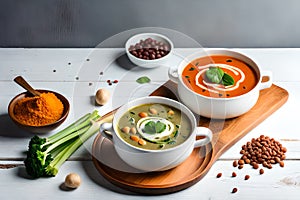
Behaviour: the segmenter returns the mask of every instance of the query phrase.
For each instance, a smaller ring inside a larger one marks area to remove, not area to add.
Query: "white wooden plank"
[[[80,116],[95,109],[99,110],[100,114],[104,114],[134,98],[148,95],[168,79],[167,73],[168,67],[176,67],[181,57],[193,53],[196,49],[176,49],[171,66],[152,69],[129,69],[122,67],[127,62],[122,49],[9,49],[0,48],[0,111],[0,165],[7,164],[22,164],[29,140],[34,134],[22,131],[11,122],[7,115],[7,107],[10,100],[15,94],[24,91],[11,80],[18,75],[22,75],[31,82],[34,87],[52,89],[65,95],[70,101],[73,108],[66,122],[59,128],[55,132],[63,128]],[[176,198],[193,199],[299,199],[300,194],[299,185],[300,149],[300,137],[297,130],[300,95],[298,91],[300,82],[298,75],[300,71],[298,66],[300,59],[300,48],[292,49],[232,49],[246,54],[259,64],[264,70],[272,70],[276,84],[288,90],[290,95],[286,104],[250,132],[225,153],[213,166],[205,178],[192,187],[174,194],[160,196],[160,199],[172,199]],[[100,176],[90,160],[90,155],[93,138],[91,138],[71,157],[71,161],[66,162],[62,167],[57,177],[34,180],[29,180],[22,167],[7,169],[0,169],[0,179],[5,181],[0,182],[0,199],[32,199],[33,191],[43,191],[36,194],[40,199],[64,199],[68,198],[79,199],[96,199],[100,198],[125,199],[130,198],[135,199],[146,198],[141,195],[130,195],[126,192],[113,186]],[[242,171],[232,167],[232,161],[240,157],[239,153],[241,146],[252,138],[255,138],[262,134],[267,135],[280,141],[288,150],[284,168],[276,166],[271,170],[266,170],[264,175],[258,175],[258,171],[254,170],[249,166],[245,166]],[[66,192],[62,191],[59,187],[63,180],[65,175],[72,171],[79,173],[83,180],[83,185],[78,190]],[[104,106],[95,106],[93,96],[98,88],[108,88],[113,94],[111,100]],[[148,75],[152,80],[151,84],[139,85],[134,80],[143,75]],[[121,82],[110,86],[106,83],[108,79],[112,80],[116,79]],[[239,176],[233,179],[229,176],[234,169]],[[223,177],[219,179],[214,178],[218,172],[223,172]],[[245,174],[252,175],[248,181],[242,180]],[[240,190],[235,194],[230,193],[234,186]],[[147,197],[151,200],[158,197]]]
[[[171,194],[159,196],[159,199],[168,200],[176,198],[192,200],[195,199],[250,199],[273,199],[277,200],[286,199],[293,200],[299,199],[300,191],[299,189],[300,185],[299,174],[300,161],[286,161],[285,168],[275,167],[270,170],[266,169],[264,175],[259,175],[258,171],[246,166],[241,170],[232,167],[232,161],[217,161],[213,166],[205,177],[193,186],[185,190]],[[20,167],[9,169],[0,169],[0,174],[1,180],[6,180],[0,182],[1,194],[1,199],[32,199],[34,193],[35,198],[44,199],[97,199],[101,198],[110,199],[136,199],[147,198],[142,195],[133,195],[129,192],[116,187],[110,183],[100,175],[94,166],[91,161],[78,162],[76,161],[67,161],[61,168],[56,177],[31,180],[26,173],[24,167]],[[65,191],[60,188],[66,175],[72,172],[78,173],[81,177],[82,181],[81,185],[78,189],[70,191]],[[238,187],[238,192],[234,194],[230,193],[234,187]],[[238,176],[232,179],[231,174],[234,170]],[[244,177],[247,173],[251,178],[245,182]],[[216,174],[220,172],[223,174],[221,178],[216,178]],[[148,196],[147,199],[157,199],[157,196]],[[290,184],[289,185],[287,179],[289,179]],[[296,184],[292,184],[293,180]]]

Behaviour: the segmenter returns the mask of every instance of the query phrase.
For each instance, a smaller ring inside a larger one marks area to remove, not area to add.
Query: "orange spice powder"
[[[64,107],[62,103],[55,95],[54,93],[49,92],[47,93],[43,93],[39,96],[31,97],[26,97],[18,101],[16,105],[15,104],[14,113],[16,118],[20,123],[28,125],[39,126],[50,124],[58,120],[62,115]]]

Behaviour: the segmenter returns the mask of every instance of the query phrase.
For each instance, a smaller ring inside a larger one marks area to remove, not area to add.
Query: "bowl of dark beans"
[[[173,50],[173,45],[172,41],[165,36],[160,34],[154,33],[143,33],[132,36],[128,39],[125,45],[127,55],[130,61],[136,65],[141,67],[148,68],[152,68],[164,65],[167,63],[170,57]]]

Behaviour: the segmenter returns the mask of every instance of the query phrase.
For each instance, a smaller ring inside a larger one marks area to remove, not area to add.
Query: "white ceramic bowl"
[[[256,103],[258,99],[259,95],[259,91],[263,89],[268,88],[272,85],[272,73],[269,71],[262,71],[258,65],[254,61],[248,57],[240,53],[229,50],[209,50],[200,53],[196,53],[188,57],[181,62],[177,69],[169,69],[169,78],[178,84],[178,93],[181,101],[195,113],[209,118],[215,118],[220,119],[233,118],[241,115],[245,113],[251,109]],[[247,93],[239,96],[227,98],[223,98],[207,97],[197,93],[192,90],[185,85],[182,78],[182,72],[185,67],[192,61],[198,58],[203,57],[209,56],[210,55],[225,55],[233,57],[243,61],[249,65],[254,71],[258,77],[258,81],[255,87]],[[268,77],[268,81],[262,83],[262,77]]]
[[[134,100],[124,105],[118,109],[114,116],[112,123],[103,123],[100,128],[101,134],[106,137],[112,141],[116,151],[120,158],[129,165],[137,169],[148,172],[153,171],[161,171],[173,168],[180,164],[189,157],[195,147],[199,147],[208,144],[212,139],[212,133],[209,128],[201,127],[197,127],[195,116],[193,114],[187,107],[180,103],[176,101],[167,98],[161,97],[156,97],[145,97]],[[129,109],[136,106],[143,104],[147,104],[150,103],[158,103],[168,105],[179,109],[186,114],[190,121],[192,126],[192,131],[189,137],[181,144],[172,148],[159,150],[149,150],[133,146],[123,140],[115,130],[117,130],[117,124],[121,116]],[[205,136],[205,138],[196,141],[196,136]],[[112,136],[107,134],[107,131],[112,133]]]
[[[173,44],[171,40],[165,36],[160,34],[154,33],[143,33],[132,36],[128,39],[125,45],[126,53],[130,61],[136,65],[145,68],[152,68],[162,66],[167,64],[169,59],[170,58],[173,51]],[[142,40],[148,39],[146,38],[151,38],[159,42],[162,42],[170,47],[170,52],[166,55],[160,58],[155,59],[151,60],[142,59],[135,56],[129,52],[130,45],[134,45],[138,43]]]

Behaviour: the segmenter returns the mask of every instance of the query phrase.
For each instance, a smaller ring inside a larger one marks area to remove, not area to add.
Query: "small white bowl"
[[[163,35],[155,33],[142,33],[133,36],[128,39],[125,45],[126,53],[130,61],[136,65],[145,68],[152,68],[161,66],[166,64],[170,57],[172,53],[174,47],[172,42],[170,39]],[[160,58],[157,58],[152,60],[148,60],[141,58],[139,58],[130,53],[129,50],[130,46],[138,43],[142,40],[148,39],[146,38],[150,38],[155,40],[159,42],[163,42],[164,44],[168,45],[169,49],[170,50],[168,54]]]

